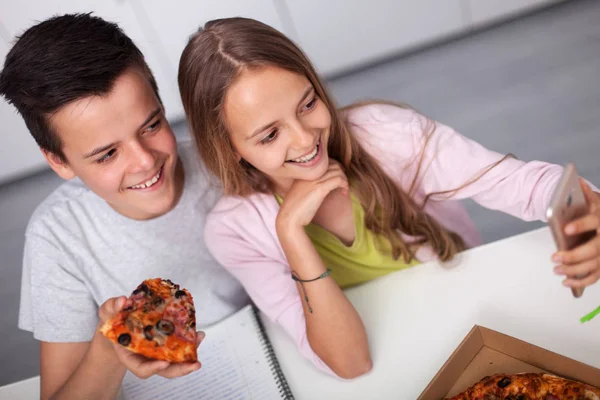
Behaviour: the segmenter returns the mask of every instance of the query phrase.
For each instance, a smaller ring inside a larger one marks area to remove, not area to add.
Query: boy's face
[[[183,170],[178,160],[175,136],[164,116],[162,107],[145,75],[139,69],[131,68],[117,78],[110,93],[103,96],[91,96],[70,103],[58,110],[50,119],[51,128],[61,137],[66,162],[62,162],[52,154],[44,154],[52,168],[64,179],[78,177],[95,193],[106,201],[118,212],[128,217],[140,220],[153,218],[165,214],[175,206],[181,194],[183,186]]]

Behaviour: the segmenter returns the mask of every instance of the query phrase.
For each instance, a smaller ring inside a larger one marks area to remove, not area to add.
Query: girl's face
[[[311,83],[306,77],[275,67],[265,67],[258,69],[244,71],[229,88],[225,100],[224,109],[225,119],[234,148],[238,156],[269,177],[275,184],[278,191],[283,195],[295,180],[317,180],[327,171],[328,163],[327,144],[330,132],[331,118],[329,110],[317,95]]]

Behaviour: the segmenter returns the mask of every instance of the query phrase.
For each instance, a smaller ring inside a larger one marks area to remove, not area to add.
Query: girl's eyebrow
[[[313,90],[314,89],[312,85],[309,85],[305,90],[298,104],[299,105],[303,102],[304,102],[306,98],[310,95]]]
[[[250,140],[252,139],[260,133],[269,128],[275,124],[275,122],[271,122],[271,123],[265,125],[257,129],[250,135],[246,138],[246,140]],[[313,89],[314,89],[312,85],[310,85],[304,90],[303,94],[298,103],[299,105],[306,100],[307,97],[312,93]]]
[[[271,123],[259,128],[253,132],[250,136],[248,136],[246,140],[250,140],[265,130],[269,128],[275,124],[275,122],[271,122]]]

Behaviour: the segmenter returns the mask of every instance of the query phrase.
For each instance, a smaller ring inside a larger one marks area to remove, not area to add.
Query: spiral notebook
[[[254,306],[248,305],[223,321],[204,330],[206,336],[199,348],[198,356],[203,368],[189,375],[174,379],[167,379],[157,376],[142,380],[127,372],[118,398],[127,400],[174,399],[238,399],[294,399],[280,367],[257,310]]]

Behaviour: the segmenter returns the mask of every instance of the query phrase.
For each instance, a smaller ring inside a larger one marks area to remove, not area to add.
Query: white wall
[[[462,16],[460,0],[378,0],[374,1],[354,0],[306,0],[302,1],[285,0],[296,32],[298,42],[311,58],[321,73],[329,75],[399,52],[466,29],[466,22]]]
[[[15,177],[34,172],[42,168],[46,165],[44,159],[35,142],[29,133],[22,118],[17,113],[15,108],[4,101],[0,101],[0,137],[2,141],[0,145],[0,179],[3,177]],[[0,40],[0,60],[3,62],[8,52],[8,45],[2,40]]]
[[[326,76],[355,68],[369,62],[461,32],[559,0],[302,0],[179,0],[175,1],[157,0],[0,0],[0,38],[11,39],[35,23],[57,14],[94,11],[96,15],[118,23],[143,52],[156,77],[169,120],[177,120],[184,117],[177,86],[177,72],[180,55],[189,35],[208,20],[221,17],[244,16],[260,20],[281,30],[301,45],[322,74]],[[45,162],[20,117],[16,115],[12,107],[0,99],[0,136],[4,142],[0,149],[0,183],[28,173],[44,166]],[[0,40],[0,60],[2,64],[10,44]]]
[[[272,26],[280,30],[284,28],[277,13],[273,0],[255,0],[251,1],[235,0],[204,0],[182,1],[177,2],[174,8],[172,2],[161,0],[128,0],[139,17],[140,25],[156,50],[160,55],[167,77],[160,87],[161,93],[168,92],[174,92],[177,98],[167,104],[169,113],[172,117],[184,119],[184,113],[178,93],[177,73],[180,57],[190,35],[210,20],[221,18],[238,16],[256,19]]]
[[[550,2],[549,0],[462,0],[467,2],[467,7],[471,22],[475,26],[480,26],[493,21],[511,16],[533,9]]]

